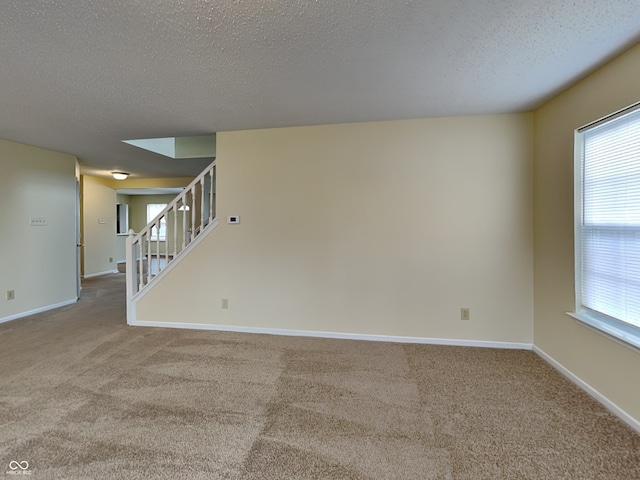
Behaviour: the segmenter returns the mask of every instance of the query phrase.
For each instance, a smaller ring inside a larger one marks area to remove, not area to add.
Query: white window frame
[[[153,228],[150,233],[149,240],[152,241],[166,241],[167,226],[166,215],[160,219],[160,228]],[[146,210],[147,220],[147,224],[151,223],[156,218],[159,213],[167,207],[167,203],[158,204],[154,204],[148,203]],[[155,209],[158,213],[154,215],[151,211],[153,206],[153,207],[159,207]]]
[[[575,133],[575,166],[574,170],[575,178],[574,184],[575,214],[574,236],[575,240],[575,284],[576,308],[574,312],[567,312],[567,314],[599,332],[603,333],[626,346],[640,351],[640,327],[590,309],[583,306],[582,295],[582,242],[583,190],[583,133],[593,128],[601,126],[630,114],[637,113],[640,108],[640,102],[622,110],[577,129]]]

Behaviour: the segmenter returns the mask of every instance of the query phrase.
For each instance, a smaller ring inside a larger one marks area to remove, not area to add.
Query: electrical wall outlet
[[[13,290],[8,290],[6,293],[6,299],[7,301],[14,300],[15,298],[15,291]]]
[[[221,308],[224,309],[228,309],[229,307],[228,303],[228,299],[224,298],[223,298],[221,302]]]
[[[461,308],[460,315],[461,320],[470,320],[470,312],[469,308],[463,308],[465,307]]]
[[[109,257],[109,263],[113,263],[113,258],[111,257]]]

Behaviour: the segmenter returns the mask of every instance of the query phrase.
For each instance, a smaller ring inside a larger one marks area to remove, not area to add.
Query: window
[[[164,241],[166,238],[166,216],[163,216],[160,221],[159,228],[153,228],[151,232],[150,240],[157,240]],[[167,206],[167,204],[147,204],[147,223],[149,223],[155,219]]]
[[[595,328],[635,346],[640,348],[640,103],[576,131],[576,257],[576,311],[573,316]]]

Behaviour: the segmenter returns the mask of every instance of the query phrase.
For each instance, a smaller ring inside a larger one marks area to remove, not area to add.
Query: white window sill
[[[566,314],[599,333],[603,334],[617,342],[634,350],[640,353],[640,329],[617,321],[611,320],[606,317],[591,313],[592,312],[577,311],[579,312],[566,312]]]

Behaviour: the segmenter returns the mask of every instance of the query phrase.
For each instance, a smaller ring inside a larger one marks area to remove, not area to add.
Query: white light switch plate
[[[29,221],[29,225],[32,226],[46,226],[47,222],[45,218],[43,217],[30,217]]]

